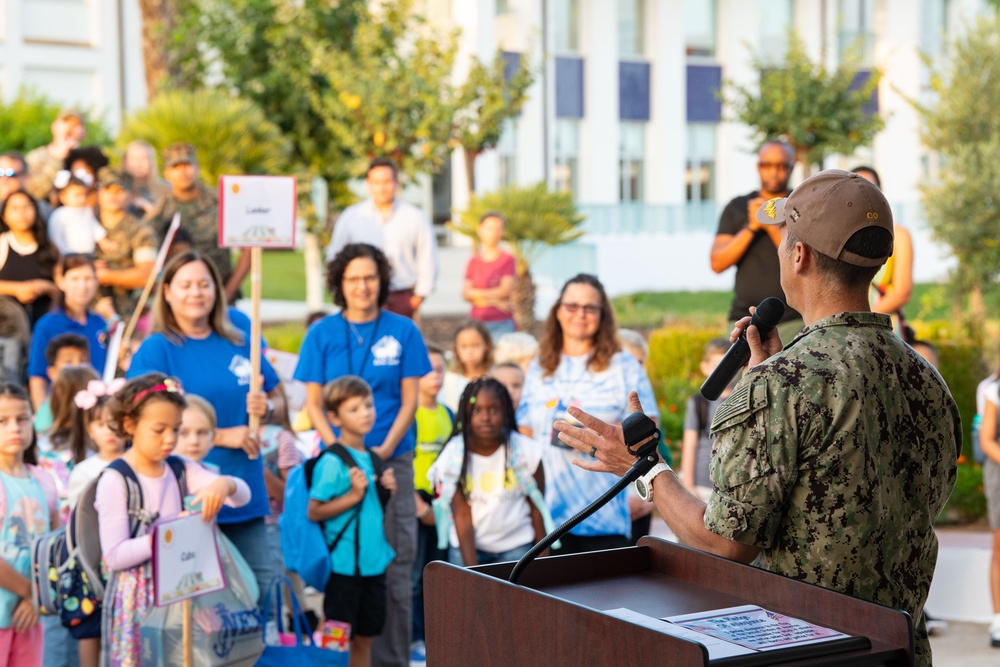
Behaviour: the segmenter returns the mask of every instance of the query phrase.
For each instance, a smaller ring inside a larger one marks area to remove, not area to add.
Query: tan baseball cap
[[[844,249],[845,244],[859,230],[873,226],[885,229],[892,235],[893,229],[892,213],[887,201],[879,188],[858,174],[832,169],[823,171],[806,180],[786,198],[771,199],[760,207],[756,215],[757,221],[765,225],[787,224],[790,232],[804,243],[824,255],[857,266],[871,267],[883,265],[891,253],[879,258],[866,258]]]
[[[190,144],[186,143],[176,143],[169,146],[164,150],[163,157],[164,168],[169,168],[181,164],[196,164],[195,151],[194,147]]]

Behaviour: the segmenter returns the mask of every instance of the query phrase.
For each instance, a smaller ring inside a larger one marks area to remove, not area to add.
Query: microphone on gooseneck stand
[[[731,382],[733,378],[749,361],[751,353],[746,337],[746,327],[701,387],[700,392],[705,398],[711,401],[718,399],[725,387]],[[778,325],[784,313],[785,305],[780,299],[773,297],[768,297],[761,302],[752,315],[750,325],[756,326],[762,339]]]
[[[517,584],[526,567],[561,537],[610,501],[630,484],[651,470],[659,460],[656,448],[659,440],[660,432],[655,422],[642,412],[636,411],[622,421],[623,438],[627,449],[637,459],[623,477],[618,480],[605,493],[563,524],[555,529],[532,547],[515,565],[508,578],[509,583]]]

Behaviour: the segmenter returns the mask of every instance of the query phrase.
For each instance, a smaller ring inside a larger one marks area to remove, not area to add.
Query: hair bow
[[[61,190],[67,186],[72,175],[69,170],[59,170],[56,174],[53,180],[53,185],[56,190]]]
[[[107,396],[111,396],[118,392],[126,383],[125,378],[117,378],[106,384],[100,380],[93,380],[89,381],[86,388],[78,391],[74,397],[74,403],[79,409],[88,410],[94,407],[97,403],[99,398]]]
[[[133,403],[137,403],[150,393],[164,391],[171,393],[176,393],[183,396],[184,392],[179,382],[174,378],[168,376],[162,383],[139,392],[132,400]]]

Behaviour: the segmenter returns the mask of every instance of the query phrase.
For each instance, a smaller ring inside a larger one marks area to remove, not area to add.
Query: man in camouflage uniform
[[[29,193],[38,200],[46,200],[52,191],[53,182],[57,172],[65,168],[64,161],[71,150],[79,147],[86,136],[85,122],[81,113],[72,109],[62,109],[51,125],[52,140],[49,144],[34,149],[24,157],[28,170],[28,178],[26,186]]]
[[[121,172],[107,167],[99,170],[97,183],[101,225],[107,230],[107,240],[113,243],[113,250],[109,251],[98,248],[96,266],[102,297],[109,297],[115,313],[123,319],[130,318],[137,304],[138,296],[137,291],[144,287],[153,268],[159,247],[159,240],[151,227],[127,212],[128,192]]]
[[[893,333],[888,316],[869,312],[867,290],[872,276],[892,252],[892,216],[887,201],[876,187],[855,174],[829,169],[806,181],[786,199],[770,200],[757,214],[758,222],[779,226],[781,283],[790,305],[802,312],[806,326],[783,350],[775,330],[762,340],[748,316],[738,322],[732,338],[745,329],[752,354],[748,371],[714,417],[712,429],[717,439],[710,469],[715,490],[706,505],[687,492],[669,468],[660,468],[649,481],[658,510],[682,542],[694,547],[910,613],[914,621],[917,665],[929,665],[932,659],[922,612],[938,555],[933,523],[953,489],[962,431],[957,407],[940,375]],[[596,433],[560,424],[561,438],[585,453],[594,447],[597,460],[581,467],[624,474],[633,461],[621,445],[621,431],[572,408],[569,412]],[[633,393],[632,409],[641,409]]]
[[[249,269],[250,253],[242,253],[234,270],[231,249],[219,247],[219,210],[217,194],[200,183],[194,149],[190,144],[178,143],[170,146],[163,152],[164,176],[171,187],[171,193],[152,208],[144,220],[164,237],[175,213],[179,211],[181,215],[181,225],[169,251],[174,254],[190,246],[213,261],[221,274],[227,298],[231,304],[238,294],[239,286]]]

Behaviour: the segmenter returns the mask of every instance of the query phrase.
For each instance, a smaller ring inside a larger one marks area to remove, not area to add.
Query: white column
[[[757,3],[744,0],[717,0],[717,35],[716,62],[723,67],[723,81],[730,80],[754,90],[758,85],[759,75],[753,66],[752,57],[757,53],[759,38],[759,17]],[[757,141],[749,127],[738,122],[724,120],[719,127],[717,137],[717,174],[716,200],[726,202],[759,186],[759,178],[756,169]],[[731,111],[724,106],[723,117],[732,117]]]
[[[884,72],[879,88],[880,115],[887,119],[892,118],[874,141],[874,166],[879,172],[883,187],[891,201],[916,201],[920,197],[917,187],[921,178],[920,117],[907,98],[919,99],[921,86],[920,77],[922,64],[919,55],[920,13],[914,10],[909,0],[886,0],[879,3],[875,18],[875,65]]]
[[[645,41],[646,53],[650,60],[651,70],[650,95],[650,120],[647,124],[645,161],[646,165],[645,201],[650,204],[683,204],[685,200],[686,134],[686,69],[682,3],[666,0],[647,3]]]
[[[554,98],[554,60],[551,54],[553,47],[551,19],[549,23],[549,35],[543,32],[543,13],[546,3],[541,0],[520,0],[510,3],[515,7],[517,28],[516,35],[502,36],[501,46],[506,50],[519,52],[530,57],[530,65],[536,72],[535,82],[528,92],[526,101],[517,120],[517,142],[516,146],[517,180],[520,185],[531,185],[547,179],[546,160],[551,167],[554,144],[555,103]]]
[[[584,60],[584,115],[580,127],[580,139],[578,199],[581,203],[616,203],[619,198],[619,115],[617,13],[617,2],[610,0],[580,0],[581,24],[581,50]]]

